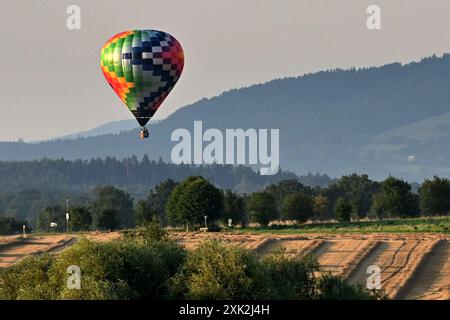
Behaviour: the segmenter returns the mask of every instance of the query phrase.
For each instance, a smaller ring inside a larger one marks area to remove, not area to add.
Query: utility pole
[[[72,199],[67,199],[66,202],[66,218],[67,232],[69,232],[69,203],[71,200]]]

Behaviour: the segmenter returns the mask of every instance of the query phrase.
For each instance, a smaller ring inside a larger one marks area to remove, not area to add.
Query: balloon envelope
[[[182,47],[174,37],[165,32],[153,30],[132,30],[116,34],[103,46],[101,54],[101,68],[106,79],[116,93],[136,118],[141,126],[145,126],[163,102],[175,85],[181,75],[184,65],[184,55]]]

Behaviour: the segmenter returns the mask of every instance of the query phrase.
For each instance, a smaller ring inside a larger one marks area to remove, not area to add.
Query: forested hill
[[[248,167],[238,166],[221,166],[217,165],[203,166],[177,165],[151,160],[145,156],[141,159],[133,156],[119,161],[114,158],[69,161],[61,159],[57,160],[48,159],[18,162],[0,162],[0,216],[10,216],[34,222],[37,214],[47,207],[64,204],[69,197],[73,205],[84,204],[94,196],[96,187],[101,186],[113,185],[127,192],[136,200],[146,198],[151,188],[169,178],[179,182],[190,176],[202,176],[218,187],[225,189],[229,189],[242,193],[248,193],[263,189],[269,185],[288,179],[293,179],[309,186],[326,186],[332,181],[327,175],[311,174],[303,176],[298,176],[292,173],[280,171],[276,176],[262,176]]]
[[[393,64],[374,68],[325,71],[300,77],[275,80],[267,83],[230,91],[211,99],[203,99],[176,112],[166,119],[151,126],[149,141],[140,141],[137,130],[94,137],[36,143],[0,143],[0,160],[27,160],[43,158],[87,159],[112,156],[122,159],[134,154],[141,158],[145,153],[155,160],[161,157],[166,161],[170,161],[170,152],[175,143],[170,140],[172,131],[178,128],[188,128],[192,133],[194,120],[203,120],[204,131],[208,128],[280,128],[280,162],[282,167],[300,174],[308,172],[325,172],[335,177],[353,172],[368,173],[373,179],[381,179],[390,174],[416,181],[435,175],[450,176],[450,149],[448,145],[450,136],[450,54],[441,58],[433,57],[409,65]]]
[[[56,160],[47,159],[18,162],[0,162],[0,193],[19,192],[23,190],[36,190],[48,192],[77,192],[86,193],[97,186],[112,185],[131,192],[140,192],[147,194],[149,189],[169,178],[179,182],[190,176],[201,175],[217,186],[223,189],[230,189],[242,193],[247,193],[262,189],[268,185],[287,179],[295,179],[306,185],[313,186],[324,186],[330,183],[331,179],[327,175],[309,174],[305,176],[298,176],[292,173],[280,170],[278,174],[273,176],[263,176],[248,167],[238,166],[213,165],[203,166],[169,164],[162,161],[151,161],[146,155],[141,159],[133,156],[120,160],[108,157],[104,160],[100,158],[89,160],[78,160],[72,161],[60,159]]]

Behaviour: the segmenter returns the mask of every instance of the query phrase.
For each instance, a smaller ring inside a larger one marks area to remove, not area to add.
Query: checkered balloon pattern
[[[109,39],[102,49],[101,56],[101,68],[106,79],[116,93],[136,118],[141,126],[145,126],[176,84],[182,72],[184,65],[184,55],[182,47],[176,39],[165,32],[153,30],[133,30],[120,33]]]

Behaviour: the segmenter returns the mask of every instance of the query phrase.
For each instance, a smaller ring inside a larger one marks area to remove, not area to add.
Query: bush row
[[[375,299],[381,297],[360,287],[349,286],[342,279],[326,274],[318,277],[319,265],[309,256],[289,258],[280,253],[259,259],[254,252],[216,241],[206,241],[195,250],[187,252],[180,246],[158,233],[144,229],[121,240],[105,243],[99,243],[83,240],[56,256],[45,254],[28,258],[0,273],[0,299],[93,299],[97,300],[110,299],[175,299],[179,300],[190,299],[324,299]],[[67,281],[70,276],[67,272],[69,266],[79,266],[81,273],[81,289],[70,289],[67,285]]]

